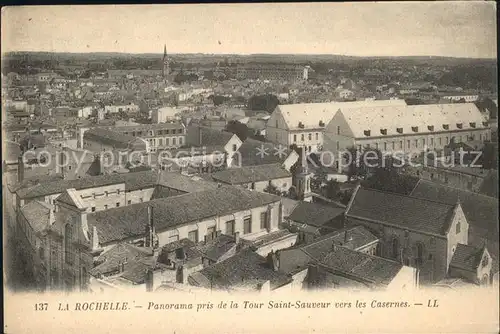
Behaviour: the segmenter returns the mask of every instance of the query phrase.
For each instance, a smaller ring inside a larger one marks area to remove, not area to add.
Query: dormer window
[[[304,124],[301,122],[299,122],[298,127],[300,128],[304,128]]]
[[[433,125],[429,125],[428,128],[429,131],[434,131],[434,126]]]
[[[386,135],[387,135],[387,129],[380,129],[381,134]]]
[[[474,122],[470,122],[469,124],[471,128],[476,128],[476,123]]]
[[[488,122],[482,122],[483,126],[487,127],[488,126]]]
[[[403,133],[403,128],[397,128],[397,132],[401,134]]]
[[[462,129],[463,125],[462,123],[457,123],[456,126],[458,129]]]
[[[489,262],[488,257],[489,256],[484,256],[483,260],[482,261],[482,266],[485,267],[487,266]]]
[[[364,130],[365,137],[366,136],[370,136],[371,131],[369,130]]]
[[[413,132],[418,132],[418,126],[413,126],[412,129]]]
[[[448,130],[449,130],[449,124],[443,124],[443,129]]]
[[[319,122],[319,126],[322,127],[326,126],[325,125],[325,124],[321,119]]]

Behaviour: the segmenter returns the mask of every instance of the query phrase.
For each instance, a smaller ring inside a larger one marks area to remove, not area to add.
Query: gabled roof
[[[457,246],[450,263],[450,267],[472,271],[476,271],[481,263],[484,254],[486,250],[484,247],[478,248],[472,246],[461,244],[457,244]]]
[[[84,132],[84,139],[89,140],[94,140],[104,144],[110,145],[116,148],[129,148],[129,145],[135,142],[140,143],[140,141],[138,138],[128,135],[123,134],[117,131],[113,131],[112,129],[97,128],[93,128],[88,130]],[[146,148],[145,142],[143,143],[144,149]]]
[[[299,223],[320,227],[334,219],[344,214],[345,210],[344,208],[338,208],[336,207],[301,201],[294,209],[288,218],[293,221]]]
[[[472,228],[478,227],[485,232],[484,236],[498,243],[499,223],[498,199],[456,188],[448,187],[448,186],[421,179],[412,191],[409,196],[422,199],[442,202],[452,206],[459,200],[467,221]]]
[[[79,209],[84,209],[87,207],[81,198],[76,192],[76,191],[73,187],[72,189],[68,189],[56,199],[58,201]]]
[[[259,165],[236,168],[231,168],[214,173],[212,176],[215,180],[234,185],[255,182],[277,179],[290,177],[293,175],[281,166],[281,164],[267,164],[263,165]]]
[[[429,133],[441,131],[450,131],[459,130],[456,123],[462,123],[462,129],[473,129],[469,123],[475,123],[475,128],[484,128],[483,121],[483,117],[477,107],[472,103],[461,103],[459,104],[412,105],[360,106],[352,108],[345,106],[340,107],[340,111],[349,125],[351,130],[356,138],[379,137],[383,136],[400,135],[397,129],[402,127],[402,133],[406,134]],[[381,134],[381,129],[386,130],[385,134]],[[443,125],[448,125],[448,130],[444,129]],[[433,130],[429,130],[428,126],[434,126]],[[368,135],[364,134],[367,130],[371,131]],[[413,127],[418,127],[415,133]]]
[[[140,237],[145,233],[148,217],[147,213],[148,207],[152,207],[156,231],[162,231],[206,218],[224,215],[253,208],[265,206],[269,204],[279,202],[280,198],[274,195],[264,193],[254,192],[236,187],[225,186],[216,189],[153,200],[143,203],[139,203],[88,214],[88,225],[96,226],[99,236],[99,240],[104,244],[114,241],[124,240],[133,237]]]
[[[365,106],[371,106],[406,105],[405,100],[381,100],[379,101],[364,101],[342,102],[314,103],[293,104],[281,105],[277,106],[275,112],[279,111],[282,115],[289,129],[299,129],[299,122],[303,123],[305,128],[320,128],[319,123],[321,120],[326,125],[328,124],[338,110],[342,108],[349,108]]]
[[[371,189],[359,188],[355,192],[346,212],[347,217],[359,218],[364,220],[418,232],[442,236],[446,235],[451,223],[454,212],[456,206],[448,204],[392,193],[383,192]]]

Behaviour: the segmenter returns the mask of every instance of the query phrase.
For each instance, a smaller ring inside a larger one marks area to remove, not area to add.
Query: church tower
[[[296,191],[297,198],[303,201],[310,202],[312,201],[312,194],[310,186],[311,180],[313,174],[309,171],[308,166],[306,154],[303,149],[300,155],[300,160],[294,174],[294,184]]]
[[[162,77],[164,78],[165,82],[167,81],[167,77],[170,73],[170,71],[169,62],[167,54],[166,43],[164,46],[163,64],[162,73]]]

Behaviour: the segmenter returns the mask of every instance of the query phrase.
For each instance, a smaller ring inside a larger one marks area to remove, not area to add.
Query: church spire
[[[165,60],[167,56],[167,53],[166,44],[164,44],[164,50],[163,59]]]

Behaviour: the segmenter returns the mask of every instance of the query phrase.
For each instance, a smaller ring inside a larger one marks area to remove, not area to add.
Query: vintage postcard
[[[499,333],[498,106],[496,3],[487,1],[447,2],[385,2],[39,6],[2,7],[1,16],[3,271],[5,333],[305,333]]]

